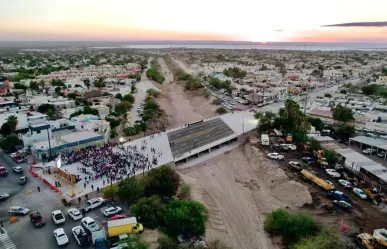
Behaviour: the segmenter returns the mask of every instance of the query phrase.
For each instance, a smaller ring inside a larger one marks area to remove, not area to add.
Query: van
[[[271,143],[270,142],[268,134],[261,134],[261,143],[263,146],[267,146]]]

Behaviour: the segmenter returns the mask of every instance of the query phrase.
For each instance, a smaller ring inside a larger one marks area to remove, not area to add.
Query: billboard
[[[58,170],[59,169],[60,169],[62,165],[61,159],[61,155],[59,155],[55,160],[55,164]]]

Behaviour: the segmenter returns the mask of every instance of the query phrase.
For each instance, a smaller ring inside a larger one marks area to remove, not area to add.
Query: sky
[[[47,40],[62,41],[87,41],[91,40],[106,41],[150,40],[206,40],[272,42],[352,42],[387,43],[387,0],[251,0],[120,0],[0,0],[1,13],[0,18],[0,40],[12,41],[16,40],[39,41]]]

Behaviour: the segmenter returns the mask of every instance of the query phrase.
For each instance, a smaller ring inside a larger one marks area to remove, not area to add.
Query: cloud
[[[279,29],[277,30],[273,30],[276,32],[283,32],[284,30]]]
[[[360,22],[344,23],[336,24],[324,25],[321,27],[387,27],[387,21],[384,21],[380,22]]]

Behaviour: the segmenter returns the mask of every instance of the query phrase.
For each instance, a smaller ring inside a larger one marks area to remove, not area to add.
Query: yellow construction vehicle
[[[325,157],[324,156],[324,151],[322,150],[314,150],[313,153],[314,155],[317,159],[317,165],[318,165],[322,168],[328,168],[329,165]]]
[[[373,235],[366,233],[359,234],[356,239],[356,241],[362,248],[369,249],[387,249],[387,230],[385,229],[375,229]]]
[[[374,201],[380,202],[381,200],[384,196],[378,192],[378,191],[375,187],[374,189],[370,188],[364,188],[363,190],[366,194],[371,200],[376,200]]]

